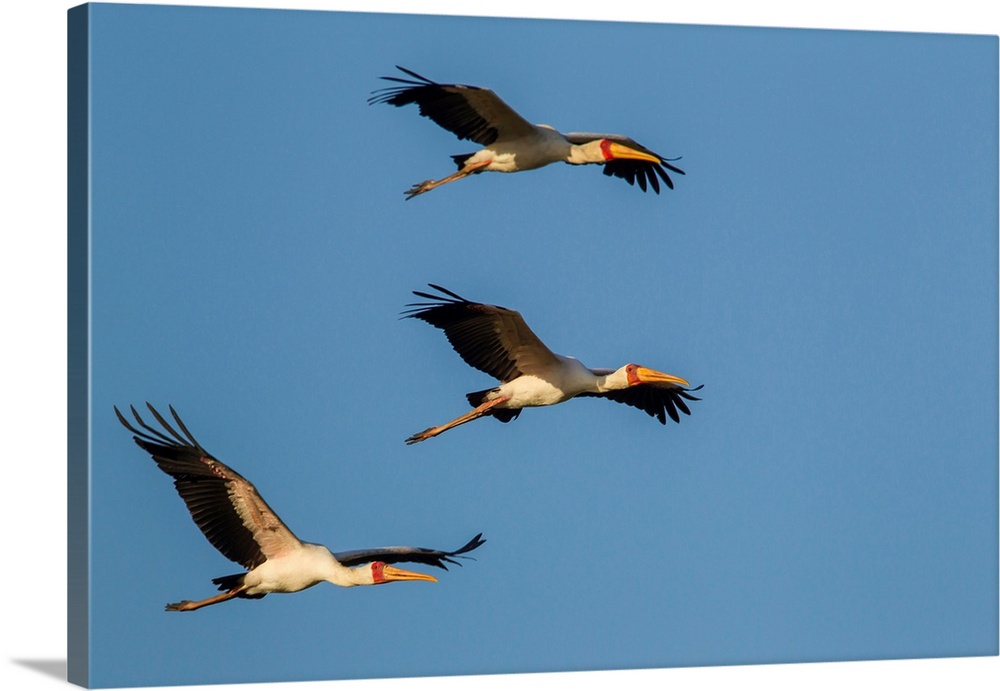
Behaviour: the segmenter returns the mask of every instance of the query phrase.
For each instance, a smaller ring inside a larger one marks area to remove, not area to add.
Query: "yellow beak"
[[[386,565],[383,569],[383,575],[386,582],[397,581],[410,581],[419,580],[423,581],[438,582],[434,576],[405,570]]]
[[[666,384],[679,385],[685,387],[691,386],[688,381],[680,377],[644,367],[638,367],[635,372],[636,378],[640,383],[651,384]]]
[[[610,142],[608,149],[612,156],[612,160],[617,159],[624,159],[646,161],[656,163],[661,163],[661,159],[654,155],[633,149],[617,142]]]

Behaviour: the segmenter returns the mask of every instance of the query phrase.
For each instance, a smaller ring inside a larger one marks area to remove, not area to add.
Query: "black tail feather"
[[[228,592],[243,585],[246,573],[238,573],[211,579],[212,583],[218,586],[219,591]],[[241,592],[236,597],[250,599],[262,599],[267,593],[255,594],[248,594]]]
[[[468,153],[466,154],[451,155],[451,157],[455,163],[459,171],[465,167],[466,161],[474,155],[473,153]],[[480,170],[476,170],[475,173],[476,174],[483,171]]]

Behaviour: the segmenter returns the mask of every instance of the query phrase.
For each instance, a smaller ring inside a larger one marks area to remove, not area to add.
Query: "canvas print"
[[[94,688],[997,655],[997,37],[453,17],[96,3],[70,10],[70,681]],[[486,35],[518,49],[481,50]]]

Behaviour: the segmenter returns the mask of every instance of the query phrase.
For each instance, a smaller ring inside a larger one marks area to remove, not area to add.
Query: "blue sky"
[[[93,668],[97,685],[168,684],[993,654],[997,647],[996,460],[996,40],[991,38],[694,27],[104,6],[94,23]],[[172,403],[204,446],[251,479],[300,537],[342,549],[391,544],[456,547],[481,530],[489,541],[465,567],[442,575],[441,582],[344,591],[331,587],[216,607],[188,616],[163,614],[164,602],[210,595],[210,578],[237,570],[202,539],[170,485],[116,423],[111,405]],[[464,393],[492,383],[463,364],[434,328],[397,318],[412,291],[431,280],[474,299],[517,307],[550,347],[597,367],[637,361],[706,385],[691,417],[665,428],[633,409],[589,399],[525,413],[509,426],[483,420],[407,449],[405,436],[465,411]],[[450,171],[448,155],[470,149],[411,110],[366,106],[365,99],[397,62],[436,80],[488,84],[530,119],[563,129],[625,132],[662,154],[683,156],[677,190],[649,196],[593,170],[558,166],[515,176],[484,174],[404,203],[409,184]],[[498,54],[447,54],[456,34],[497,26],[523,53],[514,69]],[[272,654],[249,658],[240,650],[261,641]]]

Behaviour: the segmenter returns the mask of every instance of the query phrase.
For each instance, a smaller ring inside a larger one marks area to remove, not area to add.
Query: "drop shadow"
[[[67,659],[11,659],[12,662],[47,676],[63,681],[67,680]]]

